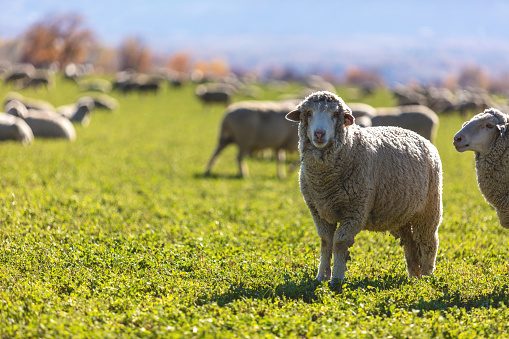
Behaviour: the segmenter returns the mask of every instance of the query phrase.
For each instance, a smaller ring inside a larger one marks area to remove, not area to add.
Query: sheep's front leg
[[[331,262],[333,247],[333,243],[334,233],[336,229],[336,224],[331,224],[317,216],[313,216],[319,237],[321,238],[321,246],[320,261],[317,275],[316,280],[320,281],[325,281],[330,280],[331,274]]]
[[[334,259],[332,275],[332,280],[337,279],[341,281],[343,280],[347,269],[346,262],[350,259],[349,248],[353,245],[355,236],[362,230],[362,223],[352,218],[351,220],[341,221],[339,226],[335,232],[333,242],[333,249]]]

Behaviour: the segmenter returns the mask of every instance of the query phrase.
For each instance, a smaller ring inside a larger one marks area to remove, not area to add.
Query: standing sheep
[[[11,140],[19,141],[25,145],[30,144],[33,140],[34,137],[32,131],[25,121],[20,118],[4,113],[0,113],[0,141]]]
[[[409,276],[429,275],[433,272],[438,248],[438,228],[442,218],[442,171],[440,158],[437,150],[431,143],[414,132],[395,127],[372,127],[362,128],[355,124],[350,108],[336,94],[321,91],[311,94],[286,116],[289,121],[299,121],[299,147],[301,155],[300,186],[304,199],[311,213],[321,240],[321,258],[316,279],[322,281],[331,279],[331,257],[334,252],[332,279],[344,280],[346,263],[350,258],[348,249],[353,245],[355,236],[362,230],[390,232],[403,246]]]
[[[422,105],[404,105],[404,106],[381,108],[376,108],[376,115],[371,120],[373,126],[395,126],[411,130],[417,133],[432,142],[434,141],[438,129],[439,121],[437,114],[427,107]]]
[[[298,133],[296,124],[290,124],[285,119],[286,113],[296,106],[294,101],[271,102],[272,101],[246,101],[230,105],[227,109],[221,125],[218,145],[205,170],[205,175],[209,175],[212,167],[217,157],[224,148],[232,143],[236,144],[239,149],[237,158],[239,171],[239,176],[248,176],[248,169],[242,158],[255,151],[270,148],[274,150],[278,158],[278,177],[283,177],[283,166],[285,151],[297,151],[298,147]]]
[[[476,115],[469,121],[464,123],[462,128],[454,137],[453,144],[458,152],[473,151],[475,155],[475,165],[477,173],[477,179],[479,188],[485,199],[489,204],[495,207],[499,221],[502,227],[509,228],[509,158],[507,155],[509,148],[509,137],[506,133],[509,123],[509,116],[494,108],[490,108]]]

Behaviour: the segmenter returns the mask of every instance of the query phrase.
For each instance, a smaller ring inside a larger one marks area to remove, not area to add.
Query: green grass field
[[[8,142],[0,145],[0,338],[129,338],[133,337],[198,338],[280,338],[342,337],[346,338],[509,337],[509,252],[508,248],[509,231],[500,227],[494,209],[487,205],[477,187],[472,153],[457,154],[452,145],[452,137],[463,122],[456,114],[441,117],[437,144],[444,167],[444,219],[440,227],[440,244],[434,276],[408,280],[402,250],[389,234],[361,232],[356,239],[341,295],[332,292],[326,283],[315,283],[320,244],[312,219],[299,190],[297,172],[279,181],[274,160],[247,159],[251,177],[236,179],[235,147],[225,150],[209,178],[201,175],[215,146],[224,107],[214,106],[204,112],[194,95],[194,87],[189,84],[179,90],[169,88],[158,95],[115,95],[121,105],[117,112],[95,111],[88,128],[77,126],[77,139],[74,143],[37,139],[30,147]],[[56,106],[71,103],[79,93],[75,84],[59,81],[54,91],[21,91],[24,95],[46,99]],[[379,107],[393,104],[388,92],[379,91],[365,102]],[[263,99],[273,99],[281,94],[265,86]],[[0,87],[0,101],[12,89]],[[348,103],[350,91],[338,90]],[[297,86],[291,86],[286,92],[297,92]]]

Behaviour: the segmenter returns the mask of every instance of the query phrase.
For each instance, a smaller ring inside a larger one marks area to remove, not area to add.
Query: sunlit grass
[[[299,191],[297,173],[279,181],[274,161],[254,158],[247,159],[251,177],[236,179],[235,147],[225,150],[209,178],[201,175],[215,145],[224,107],[214,106],[204,110],[194,96],[194,87],[190,84],[179,90],[168,88],[158,95],[115,95],[121,106],[117,112],[96,111],[88,128],[78,127],[75,143],[39,139],[26,148],[14,143],[0,143],[0,337],[183,337],[460,337],[504,337],[509,329],[507,304],[508,268],[507,232],[499,225],[493,208],[487,205],[477,187],[472,153],[458,154],[452,146],[452,137],[462,124],[460,117],[453,114],[442,117],[436,143],[444,165],[444,219],[440,229],[440,245],[435,276],[408,281],[401,247],[388,234],[360,233],[354,244],[342,294],[333,293],[326,284],[315,283],[319,245],[312,219]],[[49,100],[56,106],[69,103],[79,95],[74,83],[59,81],[54,91],[26,91],[22,94]],[[365,101],[375,106],[388,106],[394,102],[387,91],[379,91]],[[276,99],[282,94],[264,86],[261,99]],[[285,90],[297,94],[301,88],[293,84]],[[348,103],[348,90],[338,89]],[[10,88],[0,88],[2,97]]]

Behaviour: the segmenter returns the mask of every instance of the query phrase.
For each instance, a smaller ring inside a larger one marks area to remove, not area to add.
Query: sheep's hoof
[[[329,283],[329,288],[333,291],[337,293],[342,293],[342,286],[343,280],[337,279],[339,278],[333,278]]]

